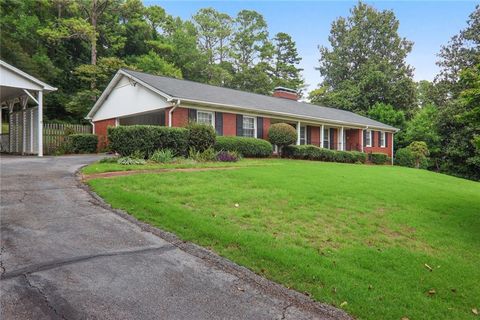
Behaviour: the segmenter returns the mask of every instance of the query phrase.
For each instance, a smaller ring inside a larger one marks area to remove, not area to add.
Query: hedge
[[[397,165],[407,167],[415,168],[416,164],[416,160],[414,155],[411,150],[407,147],[408,148],[402,148],[397,150],[395,154],[395,158],[394,161],[395,165]],[[420,161],[420,168],[423,169],[427,169],[429,165],[428,160],[428,158],[424,158],[424,159]]]
[[[189,149],[191,148],[197,151],[202,152],[210,148],[215,144],[216,138],[216,134],[214,128],[210,125],[200,124],[196,123],[192,123],[187,127],[188,131],[188,143]]]
[[[388,155],[383,153],[370,153],[369,156],[369,160],[374,164],[385,164],[389,159]]]
[[[97,149],[98,137],[94,134],[72,134],[68,136],[68,142],[70,151],[74,153],[95,153]]]
[[[131,126],[108,127],[108,137],[110,149],[118,153],[122,156],[128,156],[137,151],[141,152],[146,157],[152,155],[155,150],[162,149],[169,149],[173,151],[175,155],[187,155],[188,149],[188,130],[184,128],[176,128],[160,126],[144,125],[135,125]]]
[[[273,149],[272,144],[266,140],[253,138],[232,136],[218,136],[214,145],[214,149],[218,151],[235,151],[239,153],[245,157],[268,157],[272,155]]]
[[[313,160],[330,162],[353,163],[365,163],[367,159],[367,155],[364,153],[356,151],[338,151],[322,148],[312,145],[292,145],[285,148],[285,156],[290,158],[297,159]]]

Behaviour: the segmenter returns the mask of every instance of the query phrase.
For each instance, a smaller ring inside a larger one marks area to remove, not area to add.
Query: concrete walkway
[[[1,161],[1,304],[0,319],[347,319],[343,312],[325,305],[311,302],[308,298],[265,280],[234,264],[192,244],[183,243],[163,232],[126,219],[109,209],[80,186],[74,174],[78,168],[99,158],[98,156],[72,156],[39,158],[2,156]]]

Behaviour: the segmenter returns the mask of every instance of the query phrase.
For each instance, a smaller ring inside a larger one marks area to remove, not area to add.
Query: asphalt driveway
[[[0,283],[1,319],[346,319],[345,313],[328,306],[312,302],[306,297],[269,282],[230,262],[191,244],[184,243],[155,229],[146,227],[111,210],[83,188],[74,175],[78,168],[99,158],[98,156],[30,157],[1,156],[1,278]]]

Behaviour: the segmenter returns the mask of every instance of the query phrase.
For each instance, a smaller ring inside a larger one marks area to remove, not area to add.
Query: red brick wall
[[[294,93],[291,93],[283,91],[275,91],[273,94],[274,97],[276,97],[288,99],[297,101],[298,99],[298,95]]]
[[[227,113],[223,113],[223,135],[226,136],[236,136],[236,116],[235,114]]]
[[[346,150],[351,151],[361,151],[362,135],[362,130],[360,129],[345,129],[344,133],[346,134]]]
[[[335,128],[333,130],[333,136],[330,136],[330,140],[334,139],[333,140],[333,144],[334,143],[333,149],[336,150],[338,149],[338,130],[339,129]]]
[[[98,137],[98,143],[97,147],[99,151],[103,149],[108,145],[107,134],[107,128],[110,126],[115,126],[116,120],[114,119],[105,119],[107,120],[103,120],[94,122],[94,132]]]
[[[367,153],[373,153],[371,152],[380,153],[384,153],[388,155],[390,158],[392,155],[392,133],[386,133],[386,139],[388,139],[388,147],[380,147],[379,139],[378,135],[378,131],[373,131],[372,129],[372,147],[364,147],[364,151]]]
[[[264,116],[263,121],[263,138],[266,140],[268,140],[268,133],[270,126],[270,118],[265,118]],[[260,130],[258,127],[257,130]]]
[[[312,126],[308,126],[310,127],[311,137],[311,144],[316,146],[320,146],[320,132],[321,128],[320,127]]]

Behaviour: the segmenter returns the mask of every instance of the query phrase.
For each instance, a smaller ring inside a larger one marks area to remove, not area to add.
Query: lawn
[[[317,300],[341,307],[354,316],[363,319],[475,319],[472,309],[480,309],[480,183],[425,171],[398,167],[357,165],[285,160],[258,160],[254,165],[226,171],[176,172],[137,175],[88,181],[92,188],[116,208],[122,208],[139,219],[175,233],[181,238],[200,244],[268,278],[310,295]]]

